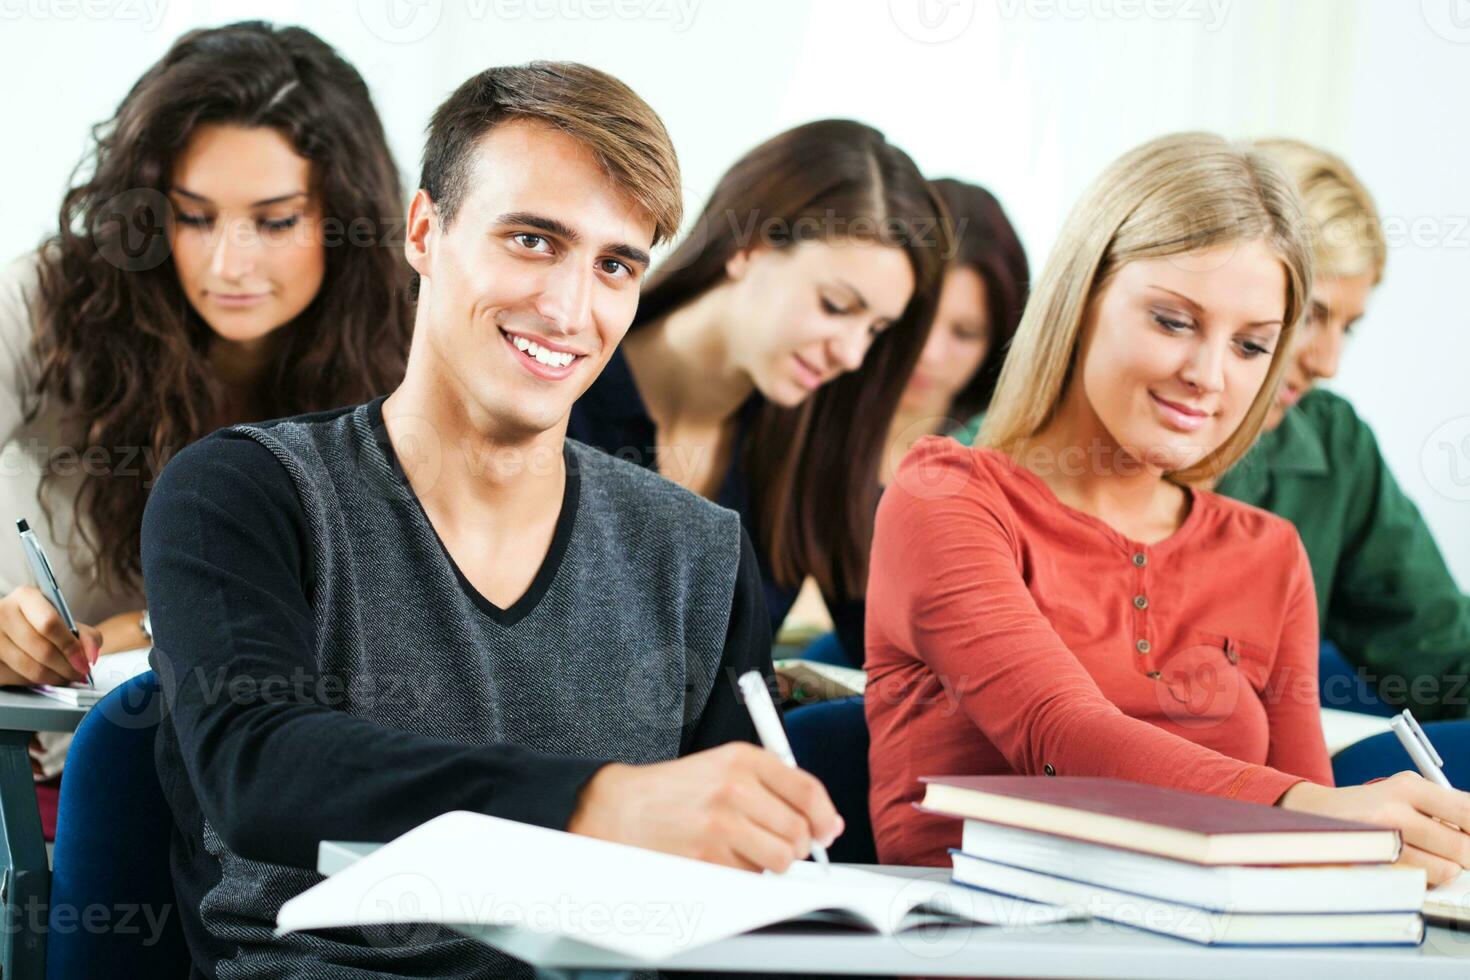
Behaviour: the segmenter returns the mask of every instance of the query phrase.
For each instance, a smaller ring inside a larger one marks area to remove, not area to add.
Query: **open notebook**
[[[1428,891],[1423,908],[1424,917],[1432,922],[1459,926],[1460,928],[1470,927],[1470,872],[1464,872],[1457,879]]]
[[[652,963],[714,941],[775,924],[810,917],[886,934],[941,922],[972,922],[1008,925],[1057,922],[1079,913],[981,892],[950,883],[947,870],[935,869],[934,877],[908,878],[799,861],[785,875],[757,874],[470,812],[458,811],[438,816],[286,902],[277,914],[278,933],[333,927],[425,923],[466,926],[511,926],[571,939]]]
[[[91,707],[104,696],[133,677],[149,669],[148,656],[151,648],[145,647],[134,650],[122,651],[100,657],[92,669],[92,685],[84,683],[69,685],[34,685],[31,690],[78,707]]]

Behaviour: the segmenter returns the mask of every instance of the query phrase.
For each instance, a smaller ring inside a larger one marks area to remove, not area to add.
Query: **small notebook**
[[[109,693],[133,677],[150,669],[148,659],[151,647],[102,655],[92,667],[92,684],[83,683],[68,685],[35,685],[31,689],[46,696],[69,704],[75,707],[90,708]]]
[[[1018,827],[1206,865],[1270,865],[1377,863],[1396,861],[1402,848],[1398,831],[1287,810],[1277,807],[1114,779],[1094,777],[942,776],[923,778],[927,786],[922,808],[946,815]]]
[[[866,672],[862,669],[846,667],[801,659],[781,659],[774,662],[775,674],[788,678],[792,685],[791,700],[806,703],[836,699],[864,693],[866,682]]]
[[[277,916],[277,934],[311,929],[430,922],[451,926],[510,926],[569,939],[650,962],[758,928],[812,917],[884,934],[940,923],[1043,924],[1078,917],[1075,912],[978,892],[953,884],[939,868],[931,877],[905,878],[837,866],[827,868],[800,861],[784,875],[758,874],[470,812],[458,811],[438,816],[284,903]]]

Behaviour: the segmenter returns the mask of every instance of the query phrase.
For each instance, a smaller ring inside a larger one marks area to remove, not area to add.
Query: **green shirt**
[[[1410,707],[1420,720],[1466,717],[1470,697],[1470,599],[1457,586],[1420,513],[1394,480],[1369,429],[1346,400],[1326,390],[1309,392],[1220,482],[1217,491],[1285,517],[1295,523],[1310,559],[1316,585],[1321,631],[1392,705]]]
[[[1457,586],[1419,512],[1395,482],[1369,429],[1345,399],[1323,389],[1311,392],[1220,481],[1217,492],[1281,515],[1296,524],[1314,572],[1321,631],[1392,705],[1410,707],[1420,720],[1470,717],[1470,599]],[[980,416],[952,435],[968,446],[973,442],[980,424]]]

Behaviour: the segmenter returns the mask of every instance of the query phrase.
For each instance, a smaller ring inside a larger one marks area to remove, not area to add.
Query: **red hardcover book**
[[[1395,862],[1402,847],[1398,831],[1262,805],[1115,779],[1098,777],[936,776],[923,778],[927,786],[922,808],[936,813],[1026,829],[1206,865],[1272,865]]]

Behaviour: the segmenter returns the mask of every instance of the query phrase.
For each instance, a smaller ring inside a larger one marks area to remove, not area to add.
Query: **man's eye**
[[[512,237],[516,242],[525,248],[534,251],[545,251],[549,249],[549,243],[545,237],[540,235],[528,233],[518,233]]]
[[[631,267],[619,260],[613,259],[603,259],[601,262],[602,270],[605,274],[620,277],[631,277],[633,273]]]

